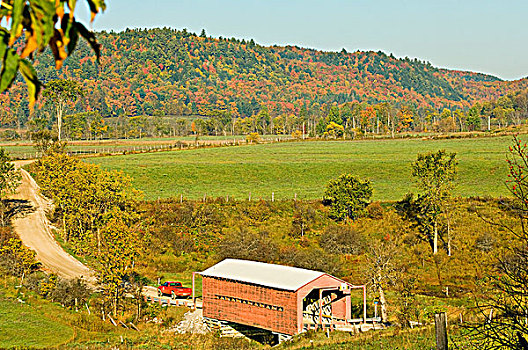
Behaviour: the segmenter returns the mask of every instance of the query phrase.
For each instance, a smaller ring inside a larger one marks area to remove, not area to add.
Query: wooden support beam
[[[322,289],[319,289],[319,322],[321,329],[322,327]]]

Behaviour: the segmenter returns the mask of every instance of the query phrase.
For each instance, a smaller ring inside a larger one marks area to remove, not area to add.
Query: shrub
[[[4,140],[17,140],[21,139],[21,136],[15,130],[7,129],[9,130],[5,130],[1,135],[0,138]]]
[[[266,262],[270,262],[276,260],[278,252],[278,248],[275,242],[270,237],[267,231],[262,231],[258,233],[249,231],[246,227],[239,227],[233,231],[229,232],[220,243],[218,249],[218,253],[221,258],[234,258],[252,260]]]
[[[368,217],[372,219],[381,219],[383,218],[384,210],[382,206],[381,206],[379,202],[373,202],[368,205],[366,209]]]
[[[250,134],[246,136],[246,142],[251,143],[260,143],[260,137],[258,133],[250,133]]]
[[[496,240],[494,236],[488,232],[485,232],[477,237],[475,241],[475,248],[485,252],[489,252],[489,251],[493,250],[496,243]]]
[[[86,303],[91,293],[91,290],[83,279],[79,278],[74,279],[59,279],[56,284],[55,288],[51,291],[50,296],[51,300],[60,302],[64,306],[70,308],[81,306]]]
[[[342,268],[338,256],[326,252],[322,249],[318,247],[298,248],[293,248],[293,247],[282,252],[280,259],[284,263],[298,267],[312,270],[321,271],[334,275],[339,276],[342,274]]]
[[[355,229],[349,226],[339,225],[329,225],[319,239],[319,244],[328,254],[359,254],[363,252],[365,244],[364,239]]]
[[[0,268],[9,274],[18,277],[26,275],[38,268],[40,264],[35,259],[36,253],[23,245],[21,241],[17,238],[10,238],[0,246]]]

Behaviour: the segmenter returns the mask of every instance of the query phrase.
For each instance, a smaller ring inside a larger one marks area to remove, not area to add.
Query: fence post
[[[196,306],[195,289],[195,272],[193,272],[192,275],[192,297],[193,309],[196,310]]]
[[[436,350],[448,350],[447,326],[446,312],[440,313],[435,313],[435,323],[436,343]]]

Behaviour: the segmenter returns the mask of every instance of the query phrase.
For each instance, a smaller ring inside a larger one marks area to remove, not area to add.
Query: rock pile
[[[200,334],[204,334],[208,332],[208,329],[204,321],[202,314],[202,310],[200,309],[194,311],[190,311],[185,314],[182,321],[176,326],[167,331],[181,334],[187,333]]]

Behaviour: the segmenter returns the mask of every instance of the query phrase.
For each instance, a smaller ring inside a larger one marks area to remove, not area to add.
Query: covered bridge
[[[351,303],[350,294],[352,288],[363,288],[364,310],[363,320],[366,318],[365,290],[364,286],[353,286],[342,280],[322,272],[286,266],[236,259],[226,259],[200,273],[203,277],[202,293],[203,303],[203,317],[214,320],[231,322],[267,330],[278,335],[295,335],[310,327],[325,327],[334,328],[349,323],[351,316]]]

